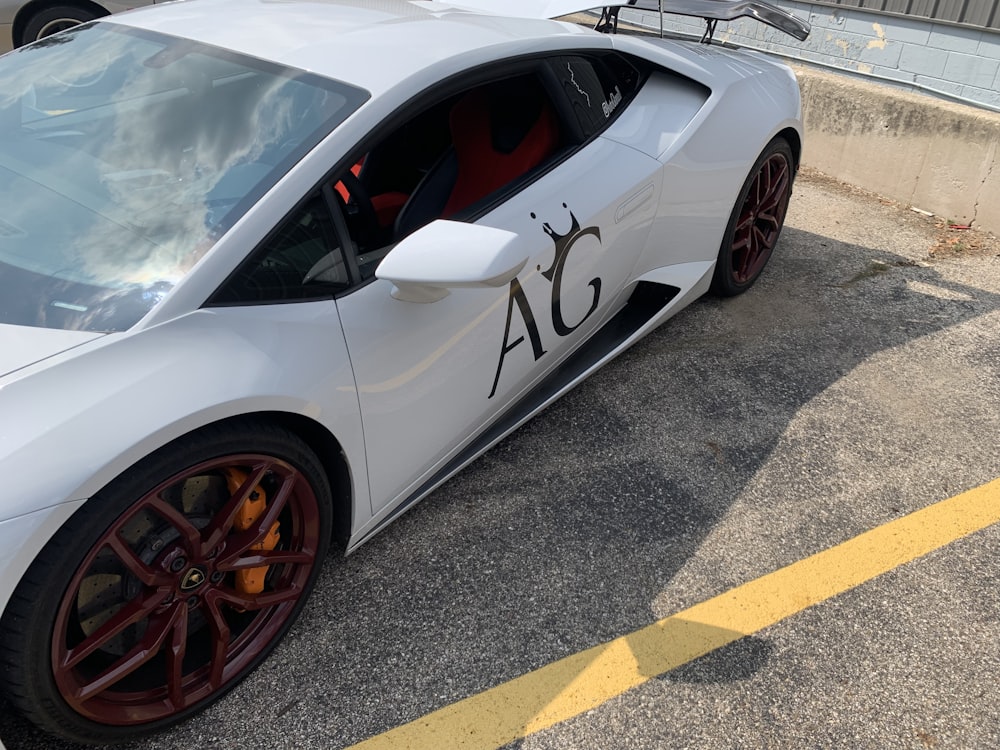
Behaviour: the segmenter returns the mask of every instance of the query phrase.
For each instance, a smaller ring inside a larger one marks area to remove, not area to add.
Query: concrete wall
[[[749,18],[718,26],[716,39],[771,52],[807,63],[795,66],[802,90],[806,140],[803,162],[841,180],[954,221],[1000,234],[1000,34],[950,25],[789,0],[769,0],[808,19],[815,26],[809,40],[800,42]],[[705,28],[702,20],[666,15],[665,30],[700,35]],[[659,15],[622,10],[621,20],[653,29],[659,28]],[[904,84],[917,84],[977,103],[978,107],[905,89]]]
[[[796,70],[802,91],[806,138],[803,163],[842,180],[954,221],[1000,234],[1000,114],[863,82],[848,77],[799,66]]]
[[[797,60],[841,69],[863,76],[919,88],[944,96],[961,98],[980,105],[1000,110],[1000,31],[968,28],[909,17],[886,15],[851,7],[835,7],[797,0],[768,0],[812,23],[814,31],[805,42],[800,42],[749,18],[718,26],[717,39],[776,53]],[[699,19],[666,15],[666,29],[701,35],[705,24]],[[621,18],[649,28],[659,28],[659,14],[623,10]]]
[[[849,7],[862,7],[868,10],[890,14],[922,17],[980,28],[991,28],[1000,30],[1000,0],[964,0],[958,1],[946,0],[942,2],[938,0],[810,0],[816,4]]]

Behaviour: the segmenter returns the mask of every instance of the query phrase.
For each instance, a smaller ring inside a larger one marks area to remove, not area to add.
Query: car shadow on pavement
[[[896,255],[787,228],[774,260],[752,292],[729,300],[706,298],[690,307],[497,446],[350,558],[329,560],[305,612],[275,655],[225,700],[175,730],[126,746],[132,748],[213,748],[344,747],[584,649],[628,633],[742,582],[753,567],[753,530],[731,566],[674,581],[766,463],[795,415],[809,402],[871,357],[1000,309],[998,295],[945,280],[936,268]],[[772,650],[766,638],[747,637],[669,673],[665,679],[696,683],[741,680],[766,667]],[[10,749],[73,747],[40,736],[0,702],[0,734]],[[778,566],[829,544],[822,531],[804,528]],[[823,483],[822,477],[796,476],[787,481]]]

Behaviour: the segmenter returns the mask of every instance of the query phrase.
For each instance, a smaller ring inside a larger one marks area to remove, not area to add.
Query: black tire
[[[240,420],[212,427],[169,444],[120,476],[78,510],[43,549],[18,586],[0,622],[0,685],[13,704],[44,731],[75,741],[90,744],[122,742],[180,722],[223,696],[269,655],[296,618],[314,584],[331,538],[331,492],[322,466],[303,440],[279,427]]]
[[[718,296],[733,296],[743,293],[753,285],[765,267],[778,241],[790,200],[795,173],[795,161],[790,145],[783,137],[777,137],[768,144],[753,166],[740,192],[724,234],[710,290]]]
[[[73,5],[58,5],[51,7],[45,8],[29,18],[25,26],[19,45],[24,45],[79,24],[98,18],[98,13]]]

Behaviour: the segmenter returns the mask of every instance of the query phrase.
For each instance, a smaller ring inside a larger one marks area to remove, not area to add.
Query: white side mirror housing
[[[528,253],[522,248],[517,233],[485,226],[445,220],[435,220],[402,240],[380,263],[375,274],[377,278],[392,282],[394,287],[391,293],[395,299],[417,303],[430,303],[445,298],[453,288],[483,288],[504,286],[514,279],[527,263]]]

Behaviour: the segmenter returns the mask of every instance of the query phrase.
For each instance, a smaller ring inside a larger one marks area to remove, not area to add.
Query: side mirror
[[[418,303],[435,302],[447,296],[450,289],[499,287],[508,284],[522,269],[528,261],[528,252],[521,247],[517,233],[479,225],[445,220],[435,220],[404,239],[390,251],[377,268],[375,276],[393,283],[392,297],[399,300]]]

